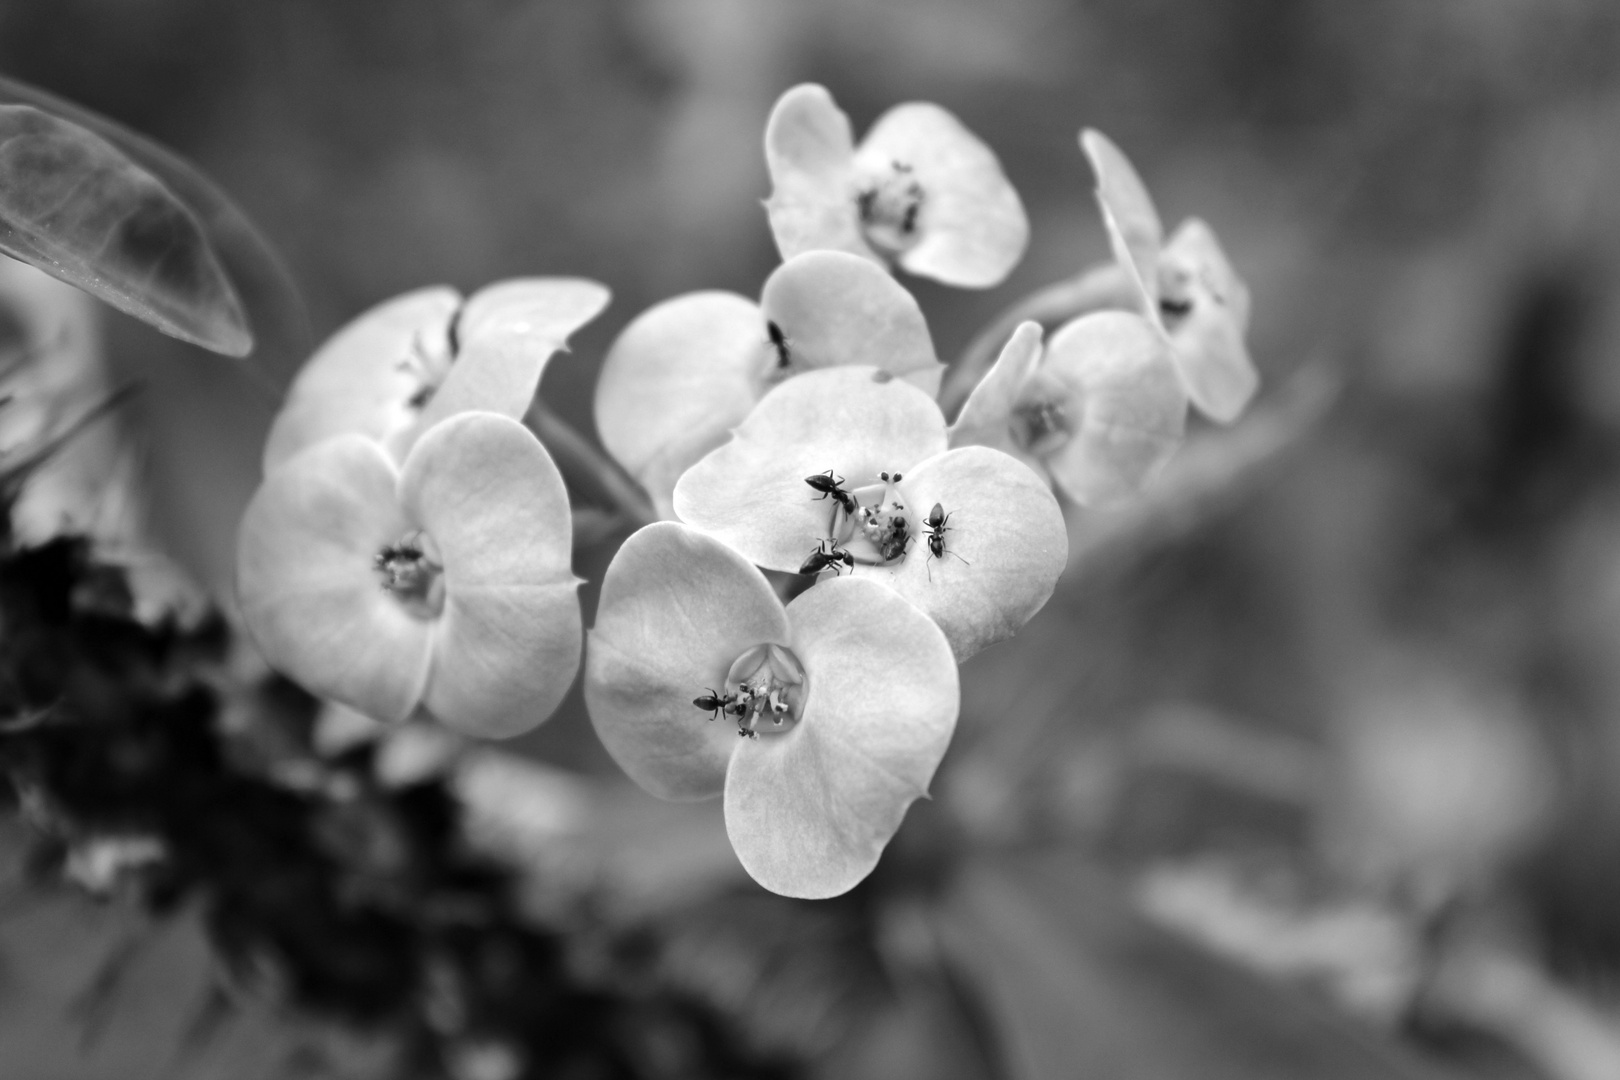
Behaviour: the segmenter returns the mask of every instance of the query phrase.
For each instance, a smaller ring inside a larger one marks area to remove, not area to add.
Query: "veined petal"
[[[943,366],[937,359],[924,316],[914,297],[885,271],[870,260],[839,251],[810,251],[787,260],[769,276],[762,291],[761,306],[765,319],[777,326],[784,336],[787,365],[777,364],[777,377],[838,365],[869,365],[899,376],[932,371],[936,380]]]
[[[1187,399],[1164,334],[1141,317],[1128,312],[1108,311],[1087,314],[1054,332],[1035,378],[1027,382],[1021,409],[1040,403],[1035,398],[1053,391],[1059,396],[1054,403],[1068,418],[1069,440],[1044,458],[1050,473],[1066,495],[1085,506],[1102,506],[1128,498],[1146,486],[1179,446],[1184,429]]]
[[[606,356],[595,394],[594,417],[604,445],[611,455],[646,488],[661,511],[667,510],[675,481],[685,469],[724,441],[730,430],[745,418],[766,388],[765,375],[775,360],[760,310],[754,302],[733,293],[710,291],[687,294],[662,302],[639,315],[620,334]]]
[[[951,738],[959,709],[958,672],[947,641],[932,621],[893,592],[867,580],[845,578],[822,583],[795,599],[787,608],[794,651],[804,665],[808,690],[799,724],[783,734],[738,741],[726,778],[724,808],[728,835],[744,868],[764,888],[791,897],[826,898],[844,893],[870,873],[912,801],[924,795]]]
[[[853,575],[882,581],[929,616],[945,634],[959,664],[983,648],[1013,636],[1048,601],[1067,562],[1068,540],[1063,514],[1045,479],[1008,455],[981,445],[952,450],[910,468],[902,485],[912,540],[904,559],[881,566],[856,565]],[[946,515],[942,555],[933,555],[926,518],[937,503]]]
[[[712,690],[721,690],[731,664],[747,650],[761,643],[787,644],[790,636],[787,615],[762,573],[731,549],[676,522],[659,522],[639,530],[622,545],[604,576],[596,623],[590,633],[585,675],[585,699],[596,733],[615,760],[636,783],[654,795],[669,799],[702,799],[720,794],[727,764],[739,740],[734,723],[724,719],[710,722],[692,700]]]
[[[401,460],[420,433],[450,415],[467,411],[490,411],[519,420],[532,402],[548,359],[557,351],[566,348],[567,337],[599,314],[611,299],[608,288],[588,279],[535,277],[507,280],[487,286],[468,298],[455,321],[455,358],[448,373],[406,436],[392,448]]]
[[[1165,248],[1159,263],[1160,290],[1165,305],[1161,313],[1175,351],[1175,358],[1194,406],[1219,423],[1230,423],[1241,414],[1258,387],[1259,379],[1244,342],[1249,316],[1250,298],[1248,289],[1230,265],[1212,229],[1200,219],[1189,218],[1178,227]],[[1184,313],[1172,313],[1171,308],[1187,307]]]
[[[924,192],[917,223],[918,242],[900,255],[898,262],[909,272],[963,288],[986,288],[1000,283],[1019,261],[1028,242],[1029,224],[1020,200],[992,150],[946,109],[932,103],[905,103],[885,112],[866,136],[855,156],[857,171],[887,171],[897,161],[911,167]]]
[[[1009,452],[1016,446],[1008,426],[1021,389],[1041,359],[1043,330],[1039,323],[1027,321],[1019,325],[1003,347],[994,364],[972,391],[948,432],[950,446],[983,445]]]
[[[528,730],[548,717],[569,687],[579,663],[581,622],[570,563],[572,527],[566,490],[559,472],[535,436],[515,420],[492,413],[470,412],[453,416],[432,427],[417,441],[402,470],[398,488],[405,511],[429,537],[443,564],[445,607],[435,635],[431,673],[422,703],[446,725],[474,734],[501,737]]]
[[[801,84],[786,91],[778,100],[766,125],[765,157],[774,188],[765,206],[779,252],[785,260],[809,250],[832,249],[878,259],[862,235],[856,201],[853,137],[849,121],[825,88],[815,84]]]
[[[409,403],[420,384],[404,365],[419,346],[441,347],[449,322],[462,301],[456,290],[441,286],[413,291],[379,304],[348,323],[318,349],[297,375],[269,434],[262,459],[265,474],[301,450],[335,434],[357,433],[380,441],[412,424],[417,412]]]
[[[413,526],[396,502],[396,470],[379,443],[360,435],[341,435],[326,440],[292,457],[267,476],[245,511],[238,538],[237,587],[243,618],[252,637],[271,664],[315,694],[342,702],[381,721],[402,722],[419,703],[428,674],[433,624],[411,614],[383,588],[373,569],[373,559],[384,547],[398,542]]]
[[[935,402],[914,386],[871,368],[843,366],[812,371],[784,382],[765,396],[736,430],[730,441],[707,455],[683,475],[675,486],[673,506],[680,519],[726,544],[757,565],[794,572],[827,533],[833,502],[819,498],[804,478],[830,469],[852,489],[875,482],[881,471],[901,471],[945,449],[944,421]]]
[[[1096,195],[1117,261],[1130,271],[1143,299],[1143,313],[1150,319],[1157,319],[1158,284],[1156,269],[1163,233],[1161,222],[1148,191],[1126,156],[1113,142],[1096,130],[1087,128],[1080,133],[1080,144],[1096,176]]]

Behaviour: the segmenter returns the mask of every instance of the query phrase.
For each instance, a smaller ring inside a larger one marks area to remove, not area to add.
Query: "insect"
[[[877,542],[882,559],[886,562],[894,561],[904,556],[911,539],[906,517],[896,515],[890,517]]]
[[[786,335],[782,328],[773,320],[767,320],[767,332],[769,344],[776,350],[778,370],[787,369],[791,363],[790,339]]]
[[[849,515],[855,515],[858,505],[853,495],[843,487],[844,479],[835,475],[834,471],[830,469],[822,473],[806,477],[805,482],[815,490],[821,493],[821,499],[830,498]]]
[[[966,565],[972,565],[955,552],[947,552],[945,534],[952,530],[947,523],[952,514],[944,512],[942,504],[936,502],[924,522],[928,529],[926,541],[930,554],[930,562],[934,559],[942,559],[948,553]],[[931,568],[928,575],[931,581]]]
[[[848,551],[837,546],[837,542],[831,539],[818,541],[817,548],[809,555],[801,566],[799,572],[805,574],[816,574],[831,567],[838,575],[842,572],[840,566],[854,569],[854,556]]]
[[[693,705],[700,709],[711,713],[709,720],[714,721],[724,711],[729,711],[735,699],[733,695],[719,695],[710,687],[707,694],[693,699]]]

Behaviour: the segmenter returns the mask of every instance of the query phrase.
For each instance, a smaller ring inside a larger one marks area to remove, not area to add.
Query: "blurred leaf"
[[[1367,1080],[1440,1080],[1449,1075],[1372,1036],[1305,996],[1265,982],[1148,923],[1132,909],[1114,881],[1070,854],[1019,857],[969,863],[948,896],[941,915],[941,936],[951,957],[979,987],[1001,1040],[1006,1075],[1019,1080],[1092,1075],[1122,1080]]]
[[[196,218],[163,183],[93,132],[28,105],[0,105],[0,250],[81,288],[170,335],[227,355],[244,356],[252,349],[252,338],[241,303],[215,256]]]

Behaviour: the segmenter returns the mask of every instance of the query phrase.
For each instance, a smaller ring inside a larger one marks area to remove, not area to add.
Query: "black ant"
[[[855,515],[858,505],[853,495],[843,487],[844,479],[835,475],[834,471],[830,469],[822,473],[806,477],[805,482],[815,490],[821,493],[820,499],[830,498],[849,515]]]
[[[952,514],[944,512],[942,504],[936,502],[923,523],[928,527],[927,544],[930,554],[930,560],[941,559],[948,553],[966,565],[972,565],[955,552],[947,552],[945,533],[952,530],[947,523]],[[931,568],[928,575],[931,581]]]
[[[735,701],[735,696],[730,694],[722,695],[718,694],[710,687],[707,694],[693,699],[693,705],[700,709],[711,713],[709,718],[711,722],[719,717],[722,712],[731,712]]]
[[[878,545],[882,559],[886,562],[891,562],[904,556],[911,540],[906,517],[900,516],[892,516],[887,524]]]
[[[778,369],[783,370],[787,369],[791,363],[790,340],[780,326],[773,320],[767,320],[767,332],[769,344],[773,347],[777,355]]]
[[[854,556],[848,551],[839,547],[834,539],[819,541],[816,549],[809,555],[801,566],[799,572],[803,574],[816,574],[831,567],[837,575],[842,573],[841,565],[852,570],[854,565]]]

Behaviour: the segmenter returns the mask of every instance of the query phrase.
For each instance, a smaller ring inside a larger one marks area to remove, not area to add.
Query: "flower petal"
[[[870,873],[912,801],[924,795],[952,736],[959,708],[958,673],[944,634],[925,616],[890,590],[865,580],[846,578],[826,582],[801,595],[787,607],[793,649],[805,667],[808,691],[800,723],[786,733],[742,741],[735,750],[726,779],[724,808],[728,835],[745,869],[761,886],[785,896],[824,899],[847,891]]]
[[[945,449],[944,421],[934,401],[916,387],[871,368],[843,366],[812,371],[784,382],[765,396],[736,430],[729,442],[708,454],[681,477],[674,490],[673,506],[680,519],[725,543],[756,564],[773,569],[794,572],[827,533],[833,504],[816,496],[804,477],[830,469],[852,489],[875,481],[880,471],[900,471]]]
[[[761,302],[764,318],[777,326],[785,337],[787,365],[777,364],[777,377],[838,365],[869,365],[899,376],[925,372],[934,372],[935,384],[944,367],[938,362],[923,313],[911,294],[873,261],[838,251],[811,251],[791,258],[770,275],[763,288]]]
[[[468,298],[455,321],[457,353],[444,380],[425,407],[409,435],[393,448],[401,460],[419,434],[444,418],[465,411],[490,411],[520,420],[533,400],[546,363],[554,352],[565,348],[568,336],[599,314],[611,299],[608,288],[588,279],[538,277],[507,280],[487,286]]]
[[[355,433],[381,440],[413,423],[417,412],[408,403],[419,388],[418,380],[402,367],[420,339],[439,343],[462,299],[455,290],[442,286],[416,290],[377,305],[347,324],[321,346],[299,372],[269,433],[263,456],[265,474],[301,450],[336,434]]]
[[[969,446],[934,457],[906,471],[903,489],[913,541],[903,559],[880,567],[856,566],[853,575],[883,581],[934,620],[945,634],[959,664],[987,646],[1012,637],[1048,601],[1067,562],[1068,540],[1063,514],[1045,479],[1005,453],[983,446]],[[927,517],[936,503],[949,515],[943,539],[944,553],[937,557],[930,551]]]
[[[1080,133],[1080,144],[1097,178],[1096,194],[1116,260],[1130,271],[1143,299],[1144,313],[1151,319],[1157,318],[1158,283],[1155,270],[1163,237],[1162,225],[1149,193],[1129,160],[1113,142],[1096,130],[1087,128]]]
[[[984,288],[999,284],[1020,260],[1028,242],[1029,224],[1020,200],[992,150],[946,109],[932,103],[905,103],[884,112],[862,142],[855,159],[857,170],[882,175],[899,162],[911,167],[924,192],[917,227],[919,242],[901,254],[898,261],[909,272],[960,287]]]
[[[684,294],[644,311],[621,332],[606,356],[596,390],[593,414],[605,448],[646,489],[662,513],[671,514],[670,500],[675,481],[686,468],[724,441],[729,431],[745,418],[766,388],[765,375],[774,363],[774,352],[767,338],[763,317],[754,302],[732,293],[713,291]]]
[[[1209,225],[1192,217],[1178,227],[1164,250],[1159,265],[1160,290],[1167,303],[1191,304],[1185,315],[1162,314],[1175,350],[1175,358],[1194,406],[1219,423],[1230,423],[1240,415],[1258,388],[1259,378],[1246,349],[1244,338],[1248,323],[1250,299],[1248,289],[1232,268]]]
[[[809,250],[832,249],[877,259],[862,233],[856,204],[853,137],[849,121],[823,86],[803,83],[786,91],[774,106],[765,131],[765,156],[774,189],[765,206],[780,255],[787,259]]]
[[[407,514],[427,533],[443,562],[445,605],[434,640],[432,668],[422,703],[446,725],[472,734],[502,737],[528,730],[548,717],[566,692],[578,667],[581,644],[581,619],[570,565],[572,526],[565,486],[554,464],[535,436],[515,420],[492,413],[468,412],[441,421],[420,438],[403,466],[398,489]]]
[[[1016,447],[1009,425],[1021,388],[1041,359],[1043,330],[1037,321],[1021,322],[1003,347],[994,364],[974,388],[948,431],[950,446],[985,445],[1011,453]]]
[[[639,530],[623,544],[604,576],[596,623],[590,633],[585,676],[585,700],[596,732],[613,758],[638,785],[666,799],[701,799],[720,794],[727,764],[739,740],[732,722],[711,721],[693,705],[693,698],[722,687],[731,664],[747,650],[760,643],[787,644],[790,636],[787,616],[763,574],[729,548],[676,522],[659,522]]]
[[[342,702],[377,719],[394,723],[404,720],[417,705],[427,680],[433,625],[411,614],[381,587],[372,560],[383,547],[397,542],[413,527],[397,504],[395,467],[377,442],[360,435],[341,435],[326,440],[289,459],[267,476],[244,513],[238,540],[237,587],[243,619],[267,661],[313,693]]]
[[[1083,505],[1102,506],[1128,498],[1146,486],[1180,445],[1185,423],[1187,396],[1172,361],[1170,345],[1161,332],[1140,316],[1128,312],[1108,311],[1087,314],[1054,332],[1035,378],[1027,383],[1022,407],[1033,405],[1042,394],[1056,393],[1059,407],[1071,417],[1071,438],[1045,460],[1050,473],[1066,495]]]

